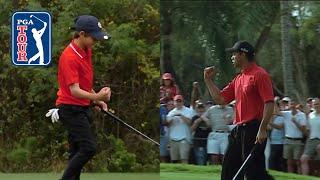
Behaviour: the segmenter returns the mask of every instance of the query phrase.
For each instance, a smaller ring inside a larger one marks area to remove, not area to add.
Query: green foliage
[[[159,160],[154,160],[158,158],[158,153],[154,151],[154,144],[143,144],[139,143],[135,143],[139,147],[133,148],[127,140],[126,144],[121,140],[117,138],[112,135],[109,136],[103,136],[99,137],[100,142],[107,142],[100,144],[100,151],[88,165],[88,170],[95,172],[155,172],[159,171]],[[146,149],[150,149],[150,152],[147,154],[141,154],[137,151],[143,151]]]
[[[8,160],[11,161],[17,165],[22,166],[20,165],[24,165],[27,161],[28,157],[30,153],[27,149],[21,148],[16,148],[18,149],[13,149],[7,156]]]
[[[68,29],[73,25],[75,17],[84,14],[96,15],[105,29],[112,37],[110,41],[97,43],[93,49],[94,81],[94,89],[97,91],[104,86],[110,86],[113,94],[109,106],[116,114],[138,129],[143,131],[156,139],[159,137],[158,130],[158,110],[159,64],[160,49],[159,34],[159,4],[151,0],[135,1],[119,0],[56,0],[52,1],[40,0],[19,0],[17,4],[7,1],[0,1],[1,8],[0,17],[0,46],[0,145],[5,154],[10,154],[10,158],[6,156],[0,156],[0,169],[7,172],[14,171],[61,171],[65,166],[68,156],[67,133],[60,123],[54,124],[44,116],[49,108],[54,107],[58,87],[57,80],[57,66],[60,54],[72,39],[73,32]],[[11,63],[10,56],[10,17],[13,11],[22,9],[37,10],[47,10],[52,14],[53,22],[52,64],[45,68],[14,67]],[[125,127],[117,128],[115,122],[105,120],[104,116],[98,113],[93,113],[93,128],[98,137],[98,142],[105,148],[97,154],[95,160],[86,167],[88,171],[135,171],[139,166],[142,171],[146,165],[154,166],[154,161],[142,161],[138,163],[136,159],[143,159],[143,154],[135,155],[127,151],[124,145],[118,142],[111,144],[101,138],[104,134],[116,134],[120,139],[128,133]],[[15,166],[15,161],[23,162],[27,160],[28,166]],[[120,149],[123,154],[110,150],[115,146]],[[106,160],[106,153],[113,156]]]

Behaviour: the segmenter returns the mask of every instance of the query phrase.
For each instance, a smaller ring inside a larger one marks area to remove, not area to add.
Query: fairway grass
[[[83,173],[81,176],[81,180],[155,180],[159,179],[159,173]],[[14,174],[10,174],[0,173],[0,180],[56,180],[60,179],[62,174],[54,173],[28,173]]]
[[[221,166],[197,166],[193,165],[173,164],[161,164],[160,167],[160,179],[163,180],[220,180],[220,178]],[[320,180],[320,178],[309,176],[304,176],[295,174],[279,172],[277,171],[269,171],[270,174],[277,180]]]

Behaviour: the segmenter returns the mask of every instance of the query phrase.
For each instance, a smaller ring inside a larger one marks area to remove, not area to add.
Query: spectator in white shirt
[[[176,95],[174,98],[175,107],[172,111],[171,110],[167,116],[167,120],[169,127],[170,152],[170,154],[172,162],[175,162],[188,163],[189,156],[191,144],[192,143],[191,136],[191,119],[193,115],[192,111],[188,108],[184,106],[184,104],[183,97],[180,95]]]
[[[303,155],[302,154],[301,160],[301,164],[302,174],[307,175],[309,174],[309,160],[312,158],[316,157],[317,154],[319,159],[320,149],[320,102],[319,98],[315,98],[313,101],[313,106],[315,111],[311,112],[309,115],[309,124],[308,122],[310,133],[309,137],[307,140]]]
[[[232,107],[224,105],[215,105],[211,107],[207,110],[207,111],[202,117],[208,125],[212,130],[208,137],[207,144],[207,153],[210,154],[213,164],[221,164],[224,155],[227,147],[228,145],[228,136],[230,131],[229,129],[229,125],[232,124],[234,112]]]
[[[307,135],[306,123],[306,115],[302,112],[298,111],[296,108],[296,102],[292,101],[289,103],[290,107],[290,111],[282,111],[282,114],[284,118],[284,124],[285,136],[283,153],[283,157],[287,160],[287,164],[288,172],[294,173],[295,172],[301,173],[300,164],[300,159],[303,152],[303,148],[304,144],[302,140],[305,135]],[[295,167],[296,169],[298,171],[295,171]]]

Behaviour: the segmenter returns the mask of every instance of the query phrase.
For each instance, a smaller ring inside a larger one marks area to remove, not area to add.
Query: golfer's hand
[[[255,144],[260,143],[258,144],[262,144],[267,138],[267,130],[265,130],[259,129],[258,133],[257,134]]]
[[[95,100],[100,101],[109,101],[111,96],[111,89],[109,87],[105,87],[101,89],[97,94],[97,99]]]
[[[206,80],[214,78],[214,77],[216,73],[216,68],[213,66],[209,67],[208,67],[204,69],[204,79]]]
[[[99,106],[95,106],[95,108],[97,111],[101,111],[101,109],[105,111],[108,111],[108,106],[105,102],[101,101],[99,101],[95,104]]]
[[[51,117],[52,123],[58,122],[59,118],[59,114],[58,113],[59,109],[55,108],[51,109],[47,112],[45,116],[48,117],[52,116]]]

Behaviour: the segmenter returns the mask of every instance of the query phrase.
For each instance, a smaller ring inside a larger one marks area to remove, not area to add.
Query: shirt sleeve
[[[279,117],[275,119],[274,123],[278,125],[285,123],[284,122],[284,117],[282,116],[277,116]]]
[[[301,113],[300,116],[300,123],[299,121],[300,125],[305,126],[307,125],[306,115],[303,113]]]
[[[227,86],[223,88],[224,89],[220,91],[222,92],[220,92],[221,96],[223,96],[225,103],[228,104],[234,100],[235,98],[235,79],[231,81]]]
[[[271,101],[274,101],[274,97],[272,83],[270,78],[268,74],[266,73],[262,73],[258,75],[257,84],[259,94],[262,99],[264,103]]]
[[[169,112],[166,118],[167,123],[168,122],[171,122],[173,120],[174,116],[173,115],[175,111],[173,110]]]
[[[78,65],[74,59],[64,59],[62,66],[61,66],[63,74],[63,77],[67,86],[69,86],[75,83],[79,83],[79,76],[78,69]]]
[[[194,115],[193,111],[191,109],[187,108],[185,115],[185,117],[186,117],[191,120]]]

